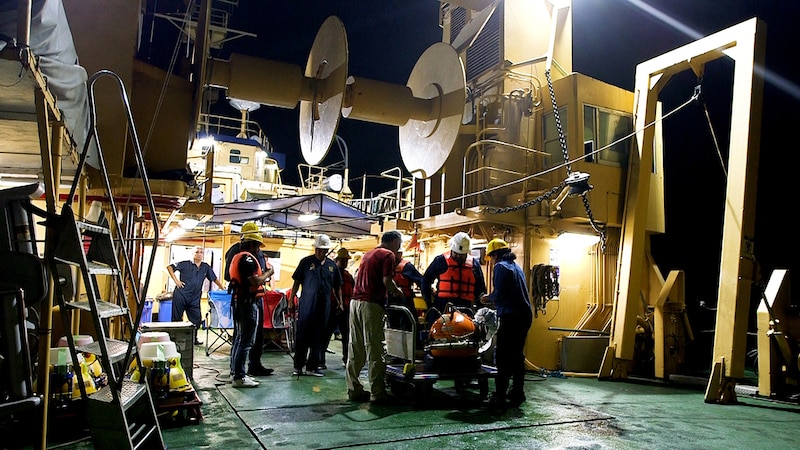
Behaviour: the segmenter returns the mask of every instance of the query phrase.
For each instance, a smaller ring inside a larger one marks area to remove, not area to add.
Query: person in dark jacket
[[[411,314],[412,317],[416,322],[417,314],[415,302],[414,285],[420,287],[422,284],[422,275],[408,259],[403,258],[402,250],[395,253],[396,262],[394,280],[403,293],[401,298],[388,297],[387,303],[391,305],[404,306]],[[389,326],[395,329],[410,330],[411,326],[405,314],[393,314],[387,313],[387,317]]]
[[[251,376],[270,376],[275,370],[263,366],[261,359],[263,352],[263,331],[259,325],[256,330],[255,340],[251,349],[248,355],[249,360],[248,365],[247,374]],[[274,269],[269,263],[267,257],[259,247],[254,254],[263,272],[267,274],[266,283],[268,288],[272,288],[272,278],[274,274]],[[226,265],[225,276],[226,281],[230,281],[230,277],[228,269],[235,255],[241,251],[242,242],[237,242],[232,245],[225,254]],[[244,223],[241,228],[242,237],[249,233],[261,233],[256,223],[250,221]],[[262,324],[264,315],[263,302],[259,302],[256,306],[258,316],[256,324]],[[234,327],[234,334],[233,339],[235,340],[237,330]],[[233,372],[233,363],[231,369]]]
[[[457,232],[450,241],[450,250],[435,257],[424,273],[421,291],[428,308],[435,307],[439,314],[444,313],[445,306],[449,303],[458,309],[468,308],[473,312],[480,296],[486,292],[486,286],[479,260],[471,255],[471,240],[468,234],[463,232]],[[428,314],[429,325],[438,318],[438,314]],[[435,294],[431,285],[436,282],[436,289]]]
[[[339,331],[341,336],[342,346],[342,362],[346,367],[349,341],[349,330],[350,300],[352,299],[355,283],[353,275],[346,269],[351,258],[349,251],[345,248],[339,248],[335,261],[340,270],[340,274],[342,279],[341,291],[342,299],[342,310],[336,315],[335,324]]]
[[[525,276],[521,268],[514,262],[516,255],[512,253],[507,243],[501,239],[494,239],[487,244],[487,258],[494,268],[493,281],[493,290],[491,294],[482,296],[481,303],[493,305],[497,312],[498,328],[495,337],[495,362],[497,369],[497,376],[495,382],[496,389],[489,400],[490,406],[501,407],[510,406],[517,407],[526,400],[524,393],[525,359],[524,348],[527,335],[532,323],[533,317]],[[509,380],[513,380],[512,390],[508,392]]]
[[[297,304],[298,310],[296,328],[294,367],[293,376],[308,375],[322,377],[325,373],[319,368],[322,363],[320,359],[321,352],[326,352],[324,332],[330,316],[332,298],[335,299],[337,309],[341,310],[341,278],[339,269],[333,261],[326,256],[332,245],[330,238],[323,233],[314,238],[314,253],[300,260],[293,275],[294,281],[288,301],[291,310]],[[295,303],[296,297],[300,300]]]
[[[174,263],[167,266],[167,270],[176,287],[173,292],[171,317],[173,321],[181,321],[185,311],[189,321],[195,325],[198,334],[202,324],[200,303],[204,280],[208,280],[216,284],[221,289],[225,289],[208,263],[203,262],[204,252],[203,247],[195,247],[193,259]],[[202,345],[201,341],[195,336],[195,345]],[[174,272],[178,272],[178,277]]]

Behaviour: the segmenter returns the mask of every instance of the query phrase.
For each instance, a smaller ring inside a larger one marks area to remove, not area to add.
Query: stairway
[[[93,136],[87,140],[70,193],[59,214],[48,214],[45,223],[47,230],[45,259],[55,279],[55,300],[59,306],[65,329],[71,329],[74,318],[91,317],[91,332],[94,341],[86,345],[77,345],[71,331],[66,335],[74,368],[81,367],[81,354],[95,355],[106,377],[89,376],[81,370],[75,370],[76,381],[86,405],[88,425],[95,449],[165,449],[152,394],[145,375],[134,381],[126,375],[135,369],[142,374],[147,373],[137,352],[136,336],[144,300],[139,293],[146,292],[149,273],[142,284],[134,276],[121,225],[116,221],[119,214],[111,213],[107,217],[102,213],[91,222],[78,219],[71,204],[85,164],[89,142],[94,137],[98,151],[98,170],[105,185],[107,211],[117,211],[96,129],[92,122]],[[93,85],[100,76],[113,76],[119,84],[133,136],[135,155],[140,171],[144,174],[144,165],[123,85],[118,76],[109,71],[100,71],[89,79],[90,107],[94,123]],[[152,218],[156,217],[146,175],[142,175]],[[135,304],[136,315],[130,314]],[[159,240],[156,232],[154,244]]]

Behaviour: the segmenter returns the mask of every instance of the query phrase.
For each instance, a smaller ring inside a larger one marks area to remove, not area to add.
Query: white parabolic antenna
[[[300,99],[299,134],[302,154],[305,161],[311,165],[319,164],[325,157],[333,141],[339,123],[347,77],[348,51],[346,31],[339,17],[331,16],[323,23],[317,34],[308,58],[304,73],[306,79],[312,80],[312,94],[309,100]]]
[[[429,114],[425,117],[412,116],[407,123],[399,127],[399,143],[402,160],[408,171],[416,178],[428,178],[442,168],[454,145],[463,116],[466,91],[465,73],[461,60],[451,45],[439,42],[429,47],[420,57],[410,75],[407,84],[416,99],[429,99]]]
[[[404,165],[415,178],[428,178],[441,169],[447,160],[455,143],[464,113],[466,83],[463,65],[455,49],[448,44],[440,42],[432,45],[420,56],[405,86],[347,76],[348,48],[345,27],[337,16],[330,16],[321,26],[314,41],[303,74],[298,74],[299,66],[234,54],[228,64],[218,62],[214,68],[211,84],[228,87],[228,96],[248,99],[263,104],[293,109],[300,100],[299,135],[303,158],[309,165],[317,165],[324,159],[335,137],[341,116],[399,127],[399,146]],[[247,81],[258,78],[262,73],[270,73],[270,82],[255,85]]]

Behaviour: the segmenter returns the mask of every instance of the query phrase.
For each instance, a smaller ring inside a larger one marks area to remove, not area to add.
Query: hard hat
[[[248,233],[257,232],[259,231],[259,227],[257,226],[255,222],[249,221],[243,224],[241,228],[241,233],[243,234]]]
[[[259,242],[262,246],[264,245],[262,235],[258,232],[249,232],[251,233],[246,233],[242,235],[242,242],[249,241],[254,241]]]
[[[330,249],[332,245],[330,237],[324,234],[320,234],[315,238],[313,246],[317,249]]]
[[[469,253],[471,249],[471,242],[470,238],[468,234],[463,232],[457,232],[453,237],[450,242],[450,247],[451,251],[458,253],[463,254]]]
[[[350,259],[351,257],[348,250],[345,248],[340,248],[337,252],[336,259]]]
[[[508,249],[509,245],[503,240],[499,238],[496,238],[491,240],[488,244],[486,248],[486,255],[491,256],[493,252],[502,249]]]

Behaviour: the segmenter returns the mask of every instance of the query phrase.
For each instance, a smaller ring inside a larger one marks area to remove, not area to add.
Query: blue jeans
[[[234,312],[236,330],[236,334],[231,352],[231,362],[232,374],[234,379],[240,379],[244,377],[245,373],[245,366],[250,350],[254,344],[257,325],[258,311],[255,303],[238,305],[237,308],[243,308],[243,310]]]

